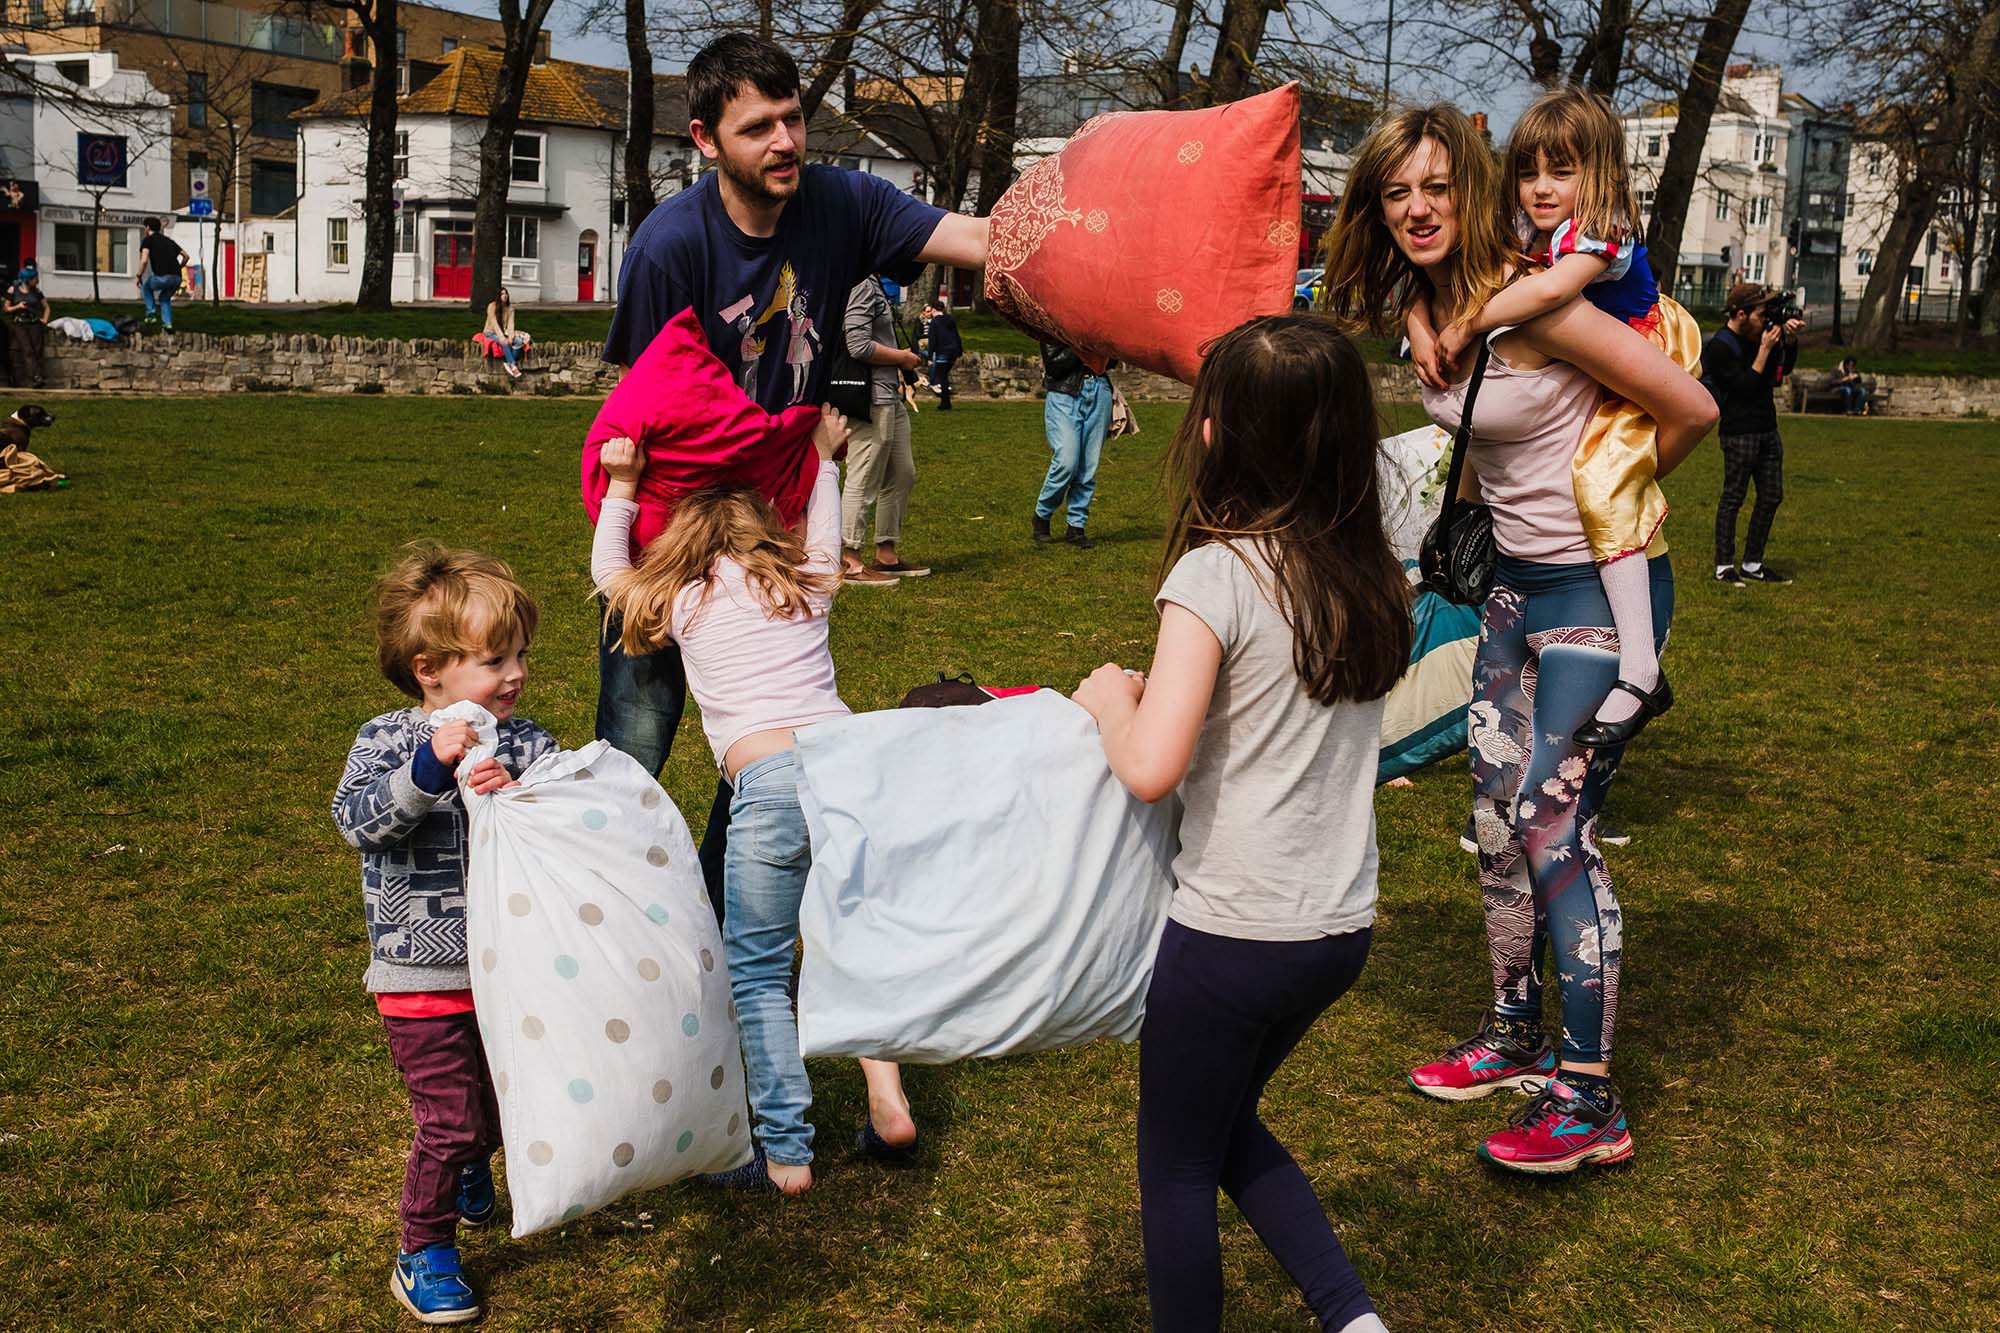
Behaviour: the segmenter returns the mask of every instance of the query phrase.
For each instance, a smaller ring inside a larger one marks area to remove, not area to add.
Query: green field
[[[2000,639],[2000,424],[1785,420],[1789,491],[1770,558],[1799,576],[1794,587],[1720,590],[1705,577],[1719,458],[1712,443],[1670,480],[1680,599],[1668,664],[1681,702],[1634,747],[1611,807],[1636,840],[1611,852],[1627,929],[1617,1068],[1639,1151],[1628,1169],[1544,1183],[1494,1177],[1471,1154],[1514,1103],[1430,1104],[1401,1089],[1402,1070],[1473,1030],[1488,977],[1472,862],[1456,848],[1468,779],[1457,761],[1379,796],[1383,905],[1370,967],[1274,1081],[1265,1114],[1309,1172],[1392,1329],[1991,1329],[2000,1295],[2000,844],[1995,649]],[[11,685],[0,705],[0,1257],[0,1328],[394,1328],[403,1322],[385,1289],[409,1122],[361,976],[368,955],[355,863],[326,810],[356,726],[398,700],[374,672],[363,616],[368,579],[411,537],[480,546],[508,557],[544,608],[524,710],[571,746],[589,741],[596,671],[575,457],[592,405],[581,401],[68,400],[36,448],[75,479],[66,491],[1,497],[0,655]],[[1146,1319],[1134,1159],[1135,1049],[1097,1047],[908,1075],[928,1149],[918,1170],[888,1174],[843,1154],[863,1106],[852,1064],[815,1066],[822,1185],[800,1200],[664,1190],[524,1242],[473,1234],[464,1255],[498,1328],[1131,1330]],[[1103,660],[1146,663],[1162,510],[1157,461],[1179,408],[1141,403],[1144,435],[1108,449],[1090,552],[1028,543],[1028,513],[1046,456],[1038,405],[970,403],[916,421],[919,480],[903,549],[938,568],[931,580],[841,595],[833,639],[845,696],[877,709],[939,670],[1067,687]],[[1281,1273],[1225,1203],[1230,1329],[1300,1329],[1311,1322]],[[697,826],[713,785],[707,750],[690,717],[664,782]]]

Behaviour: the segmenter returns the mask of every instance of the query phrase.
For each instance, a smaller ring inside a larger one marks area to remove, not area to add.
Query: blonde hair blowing
[[[482,553],[419,542],[407,545],[405,556],[375,582],[372,600],[381,674],[405,694],[420,701],[424,693],[412,666],[420,653],[438,665],[481,654],[505,651],[517,630],[525,641],[532,642],[538,625],[538,608],[503,561]]]
[[[616,577],[605,591],[608,608],[622,618],[621,647],[633,656],[656,650],[670,640],[673,601],[688,585],[702,586],[694,608],[697,612],[713,589],[714,567],[719,558],[730,557],[743,568],[753,593],[774,619],[793,619],[810,612],[809,597],[830,593],[839,585],[837,571],[804,569],[809,556],[802,536],[786,526],[773,504],[757,491],[745,489],[706,489],[681,498],[666,529],[645,548],[636,566]]]
[[[1535,174],[1539,157],[1553,167],[1570,167],[1577,175],[1576,227],[1584,234],[1599,240],[1622,241],[1634,236],[1640,216],[1630,181],[1623,127],[1610,103],[1600,95],[1579,88],[1548,91],[1533,102],[1518,121],[1509,142],[1505,166],[1506,185],[1512,190],[1520,180]],[[1518,227],[1524,222],[1516,198],[1509,212]]]
[[[1378,124],[1356,149],[1346,188],[1324,242],[1326,307],[1345,327],[1385,335],[1400,327],[1417,298],[1428,288],[1441,317],[1479,308],[1511,279],[1519,250],[1503,229],[1496,164],[1491,149],[1469,118],[1449,102],[1405,110]],[[1390,177],[1427,138],[1444,148],[1459,240],[1455,251],[1426,273],[1406,259],[1383,221],[1381,194]]]

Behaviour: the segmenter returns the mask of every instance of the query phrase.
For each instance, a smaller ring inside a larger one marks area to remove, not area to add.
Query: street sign
[[[212,201],[208,198],[196,196],[190,200],[187,211],[190,216],[197,217],[205,217],[213,215],[214,210]]]

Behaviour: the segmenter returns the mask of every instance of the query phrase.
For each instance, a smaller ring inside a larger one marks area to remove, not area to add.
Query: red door
[[[462,300],[470,297],[473,236],[471,220],[446,220],[435,221],[433,231],[433,267],[432,298],[440,300]]]
[[[224,286],[223,297],[233,300],[237,294],[237,270],[236,259],[237,243],[233,240],[223,241],[223,274]]]
[[[584,240],[579,243],[577,268],[578,276],[578,290],[577,301],[582,302],[594,301],[594,273],[596,246],[595,240]]]

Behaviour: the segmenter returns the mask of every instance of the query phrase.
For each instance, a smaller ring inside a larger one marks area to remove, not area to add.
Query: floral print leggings
[[[1501,1014],[1538,1020],[1542,1013],[1540,959],[1553,942],[1562,1003],[1561,1057],[1572,1064],[1609,1061],[1619,985],[1623,916],[1595,838],[1598,815],[1623,750],[1592,751],[1571,739],[1576,728],[1592,717],[1617,677],[1617,637],[1596,565],[1551,565],[1501,556],[1496,564],[1495,586],[1483,608],[1469,729],[1480,884],[1492,966],[1495,1006]],[[1663,648],[1673,606],[1673,583],[1668,559],[1650,560],[1654,624]]]

